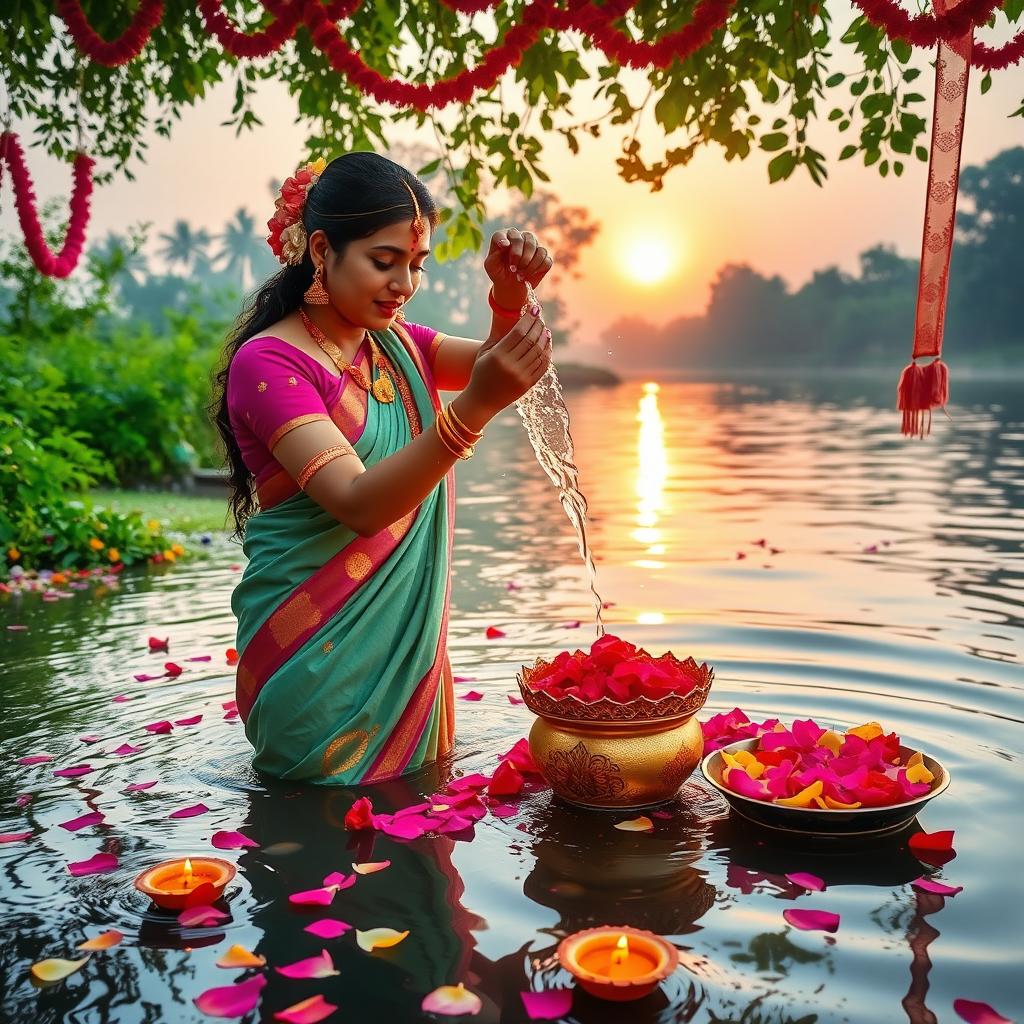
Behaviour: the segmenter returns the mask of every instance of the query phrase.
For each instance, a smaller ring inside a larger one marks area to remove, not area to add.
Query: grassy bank
[[[120,512],[139,511],[145,520],[159,519],[166,530],[195,533],[222,531],[226,529],[227,500],[170,492],[151,492],[97,489],[91,492],[91,497],[96,503]]]

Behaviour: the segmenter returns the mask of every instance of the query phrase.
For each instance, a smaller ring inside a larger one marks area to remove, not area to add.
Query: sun
[[[675,263],[675,255],[672,249],[664,239],[652,236],[634,239],[626,247],[623,254],[623,267],[628,277],[637,283],[651,285],[659,283],[669,275]]]

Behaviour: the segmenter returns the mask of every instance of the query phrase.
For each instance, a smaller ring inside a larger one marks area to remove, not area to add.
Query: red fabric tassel
[[[930,377],[930,406],[943,408],[948,404],[949,396],[949,373],[947,365],[937,358],[926,369]]]
[[[949,398],[949,375],[947,365],[937,358],[925,367],[912,362],[902,372],[898,386],[898,408],[902,413],[902,434],[909,436],[924,437],[930,433],[932,408],[944,408]]]

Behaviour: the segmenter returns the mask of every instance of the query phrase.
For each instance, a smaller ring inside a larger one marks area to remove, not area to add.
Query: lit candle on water
[[[186,857],[184,868],[184,876],[185,888],[186,890],[191,889],[193,880],[193,871],[190,859]]]

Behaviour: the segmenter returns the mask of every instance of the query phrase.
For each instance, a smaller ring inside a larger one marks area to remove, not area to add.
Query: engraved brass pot
[[[525,704],[538,716],[529,734],[529,747],[537,766],[557,796],[574,805],[593,808],[637,809],[671,800],[700,761],[703,751],[702,731],[695,715],[706,702],[714,672],[704,664],[698,685],[687,695],[672,695],[653,701],[643,697],[620,703],[606,697],[588,704],[573,696],[554,698],[544,692],[530,690],[530,678],[544,664],[540,662],[533,668],[524,668],[517,679]]]

